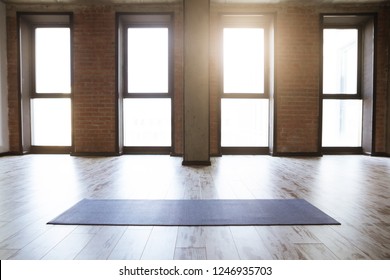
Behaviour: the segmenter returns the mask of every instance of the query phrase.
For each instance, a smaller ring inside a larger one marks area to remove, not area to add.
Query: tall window
[[[58,27],[54,28],[48,27],[39,27],[35,29],[35,84],[35,90],[32,95],[31,104],[31,120],[32,146],[71,146],[71,108],[70,95],[71,91],[70,48],[70,28],[64,27]]]
[[[246,149],[253,149],[268,147],[269,123],[269,57],[269,24],[265,17],[252,15],[250,16],[222,16],[222,27],[223,67],[223,81],[221,101],[221,146],[223,152],[234,149],[243,151]]]
[[[123,51],[120,58],[126,70],[122,73],[123,79],[123,145],[130,151],[140,151],[158,147],[169,152],[172,134],[171,129],[171,64],[172,57],[170,51],[170,22],[171,20],[169,15],[122,15],[120,19],[121,25],[121,33],[123,44]]]
[[[360,91],[360,74],[359,70],[360,60],[360,40],[359,29],[354,27],[348,28],[332,28],[323,28],[323,116],[322,147],[361,147],[362,131],[362,103]]]
[[[53,14],[19,13],[20,33],[21,104],[22,118],[22,144],[24,152],[69,152],[72,144],[71,111],[72,80],[71,76],[71,14],[61,13]]]

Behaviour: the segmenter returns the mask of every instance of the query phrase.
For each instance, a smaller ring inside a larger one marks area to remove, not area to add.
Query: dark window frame
[[[144,14],[136,13],[122,13],[118,15],[118,23],[121,27],[118,35],[121,39],[121,45],[122,51],[119,59],[123,60],[121,78],[122,82],[121,91],[123,98],[172,98],[173,94],[173,22],[173,15],[170,13]],[[128,93],[128,83],[127,78],[128,74],[127,63],[127,47],[128,43],[127,30],[130,28],[168,28],[168,93]]]
[[[19,48],[19,82],[20,88],[19,92],[21,117],[20,134],[20,149],[22,154],[29,153],[35,153],[46,154],[56,153],[69,154],[73,149],[74,138],[73,131],[73,85],[74,81],[73,76],[73,13],[67,12],[53,13],[17,12],[19,40],[18,44]],[[57,28],[62,27],[69,28],[70,32],[70,81],[71,93],[36,93],[35,52],[35,30],[38,28]],[[70,146],[50,146],[32,145],[31,108],[31,99],[63,99],[71,100],[71,122],[72,126],[71,133],[71,142]],[[29,47],[24,46],[25,42]]]
[[[127,25],[123,36],[124,40],[124,47],[125,51],[124,53],[125,65],[124,78],[123,76],[124,82],[124,87],[125,91],[124,94],[124,98],[171,98],[173,94],[173,75],[172,71],[173,67],[172,59],[173,55],[172,50],[172,31],[171,24],[141,24],[132,23]],[[168,92],[154,93],[147,92],[139,93],[128,93],[128,84],[129,82],[127,78],[128,76],[128,62],[127,60],[128,56],[127,52],[128,42],[127,32],[126,31],[131,28],[167,28],[168,30]]]
[[[274,71],[274,58],[272,57],[274,53],[272,49],[274,47],[273,36],[273,27],[274,15],[272,14],[246,13],[224,13],[220,15],[220,24],[219,29],[220,39],[220,73],[221,81],[220,79],[219,112],[219,147],[221,155],[258,155],[269,154],[271,149],[274,145],[273,130],[273,124],[274,122],[272,114],[273,112],[271,99],[273,100],[274,91],[273,90],[274,83],[273,79],[274,75],[271,71]],[[224,93],[223,41],[223,34],[224,28],[264,28],[264,93]],[[251,147],[237,146],[239,147],[223,146],[221,144],[222,137],[221,108],[222,99],[265,99],[269,100],[268,146]]]
[[[376,88],[375,84],[376,76],[376,47],[377,13],[345,13],[341,14],[335,13],[324,13],[320,15],[320,43],[321,47],[320,88],[319,109],[320,107],[320,122],[318,142],[319,150],[324,154],[376,154],[375,147],[375,108]],[[323,30],[326,28],[344,29],[351,28],[358,29],[358,81],[357,94],[329,94],[323,93]],[[323,100],[330,100],[328,99],[343,100],[363,100],[362,142],[360,147],[327,147],[322,146],[322,136]],[[368,51],[372,48],[372,52]],[[366,60],[370,61],[368,64]]]
[[[362,81],[362,67],[363,53],[362,48],[363,50],[362,41],[362,29],[361,25],[355,24],[346,25],[346,24],[342,25],[332,24],[322,24],[321,40],[322,44],[321,45],[321,63],[322,67],[321,74],[321,93],[323,99],[362,99],[361,87]],[[358,37],[357,48],[358,46],[357,55],[357,85],[355,94],[347,93],[337,93],[333,94],[324,92],[323,89],[323,55],[324,51],[323,44],[324,40],[323,35],[323,31],[326,29],[356,29],[358,33]]]
[[[118,128],[117,139],[118,146],[117,147],[118,153],[133,154],[170,154],[173,148],[174,130],[174,93],[174,52],[173,48],[174,42],[173,13],[117,13],[117,60],[118,64],[117,69],[117,79],[118,105],[117,124]],[[128,93],[128,73],[127,49],[128,39],[127,35],[128,28],[168,28],[168,93]],[[123,99],[155,99],[157,98],[167,98],[171,99],[171,146],[124,146],[123,117]]]
[[[71,57],[70,67],[72,73],[72,48],[71,50],[72,42],[72,30],[70,24],[50,24],[47,23],[43,24],[34,24],[32,27],[32,46],[31,51],[32,65],[31,69],[32,73],[31,86],[32,89],[31,94],[31,98],[69,98],[72,94],[72,74],[70,72],[71,78],[71,93],[59,93],[55,92],[51,93],[38,93],[36,90],[36,57],[35,53],[36,49],[36,42],[35,33],[36,29],[41,28],[69,28],[70,32],[70,59]]]
[[[221,83],[220,98],[238,98],[269,99],[270,95],[270,74],[271,68],[270,63],[270,44],[269,44],[271,35],[270,34],[271,25],[270,21],[269,16],[261,14],[222,14],[221,17],[220,31],[221,37],[221,75],[222,79]],[[224,28],[260,28],[264,29],[264,93],[225,93],[223,84],[224,84],[223,50],[223,34]]]

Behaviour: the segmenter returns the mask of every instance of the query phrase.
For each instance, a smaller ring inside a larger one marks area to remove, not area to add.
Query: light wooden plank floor
[[[185,167],[181,165],[182,159],[178,157],[129,155],[117,157],[73,157],[66,155],[26,155],[0,158],[0,259],[227,259],[390,259],[390,159],[365,156],[331,156],[304,158],[284,158],[265,156],[225,156],[213,159],[210,167]],[[155,227],[53,226],[45,223],[83,198],[162,199],[235,199],[303,198],[341,222],[342,226],[285,226],[231,227]]]

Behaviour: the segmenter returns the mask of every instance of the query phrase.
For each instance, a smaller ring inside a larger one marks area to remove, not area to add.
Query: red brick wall
[[[276,86],[275,90],[276,98],[276,152],[317,152],[318,147],[319,109],[319,91],[320,49],[319,38],[320,40],[319,16],[314,8],[300,8],[288,7],[279,10],[277,15],[275,56],[276,64]]]
[[[318,142],[320,123],[320,87],[320,13],[378,13],[376,61],[376,88],[375,151],[380,153],[386,151],[386,127],[387,107],[386,102],[389,97],[388,78],[389,58],[390,8],[379,5],[302,5],[298,6],[277,4],[273,5],[223,5],[211,4],[210,87],[210,146],[211,154],[219,154],[219,128],[220,60],[218,25],[219,14],[226,12],[244,12],[273,13],[275,17],[275,94],[276,98],[275,129],[275,148],[277,153],[314,153],[319,151]],[[10,145],[12,152],[20,152],[20,126],[18,92],[18,57],[16,11],[57,12],[65,11],[74,13],[74,39],[73,43],[74,67],[73,109],[74,153],[116,153],[116,114],[115,101],[116,77],[115,12],[174,12],[174,24],[174,121],[173,154],[183,154],[183,4],[106,5],[7,5],[9,111]]]
[[[320,119],[320,78],[321,57],[320,34],[320,18],[322,13],[378,13],[376,61],[376,80],[375,127],[374,132],[375,152],[380,153],[385,152],[386,134],[386,115],[387,109],[386,102],[389,93],[388,84],[389,23],[390,13],[389,9],[382,5],[309,5],[302,5],[298,6],[290,4],[266,5],[216,5],[212,6],[212,18],[211,27],[212,35],[211,56],[210,98],[211,110],[210,114],[211,140],[211,153],[219,154],[219,100],[221,77],[219,68],[220,60],[218,52],[218,21],[220,13],[273,13],[275,17],[275,100],[276,104],[275,113],[275,141],[274,150],[277,154],[300,153],[320,153],[319,138],[321,126]]]
[[[20,152],[20,146],[21,144],[19,140],[20,138],[20,113],[18,93],[19,92],[18,81],[19,83],[18,72],[18,57],[17,30],[17,25],[16,14],[8,12],[7,15],[7,35],[8,77],[8,92],[9,116],[8,120],[9,124],[9,136],[10,152]]]
[[[182,10],[180,6],[174,4],[170,5],[72,5],[8,5],[7,17],[8,25],[8,33],[9,109],[10,142],[12,152],[20,152],[19,115],[20,117],[18,95],[19,90],[18,81],[18,70],[17,12],[73,12],[73,75],[74,79],[73,88],[73,153],[102,153],[112,154],[117,152],[116,123],[116,12],[169,12],[174,13],[174,42],[176,51],[174,55],[174,78],[175,82],[174,91],[174,127],[175,135],[173,139],[174,154],[182,154],[183,109],[182,70],[183,59],[182,32]]]
[[[381,8],[378,14],[377,34],[376,59],[376,92],[375,115],[375,125],[374,129],[375,137],[375,152],[382,153],[386,151],[386,118],[389,113],[390,108],[387,108],[387,101],[390,97],[390,89],[388,88],[389,82],[389,58],[390,44],[389,40],[390,34],[390,8]],[[387,143],[390,143],[389,139]],[[387,121],[389,121],[388,117]]]
[[[116,113],[115,106],[115,98],[116,66],[115,55],[116,51],[115,42],[115,11],[109,7],[103,6],[90,6],[75,10],[74,15],[74,39],[73,43],[74,63],[73,125],[74,139],[74,152],[111,152],[115,151],[115,117]]]

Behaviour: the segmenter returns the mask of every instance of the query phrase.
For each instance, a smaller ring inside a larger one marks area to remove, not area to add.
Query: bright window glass
[[[268,99],[237,99],[223,98],[221,101],[221,147],[268,147],[268,142],[269,103]]]
[[[137,98],[128,98],[124,100],[124,146],[171,146],[171,98],[151,98],[147,99]]]
[[[361,147],[362,130],[361,132],[362,124],[362,100],[323,100],[323,122],[322,145],[325,147]]]
[[[260,94],[264,93],[264,29],[260,28],[224,28],[223,33],[223,78],[224,93],[255,93]]]
[[[70,28],[36,28],[35,33],[35,85],[37,93],[71,93],[71,77],[70,40]]]
[[[37,98],[35,99],[31,99],[31,117],[32,139],[32,145],[41,146],[71,146],[71,100],[68,98]]]
[[[128,48],[127,52],[128,66],[128,93],[168,93],[168,86],[169,82],[168,73],[168,28],[128,28]]]
[[[358,59],[358,29],[324,29],[323,34],[323,94],[357,94]]]

